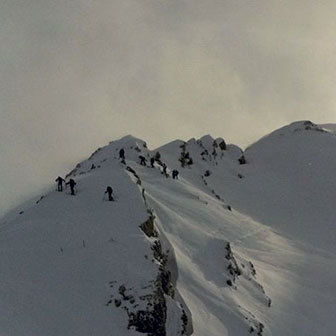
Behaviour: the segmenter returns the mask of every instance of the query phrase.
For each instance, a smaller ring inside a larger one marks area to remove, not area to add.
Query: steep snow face
[[[1,229],[0,334],[5,335],[165,335],[169,336],[188,335],[202,336],[245,335],[333,335],[334,299],[336,292],[335,212],[332,206],[334,185],[332,172],[335,165],[335,135],[330,129],[307,122],[297,122],[272,133],[250,147],[243,153],[239,147],[226,144],[223,139],[213,139],[210,135],[186,142],[178,140],[151,151],[142,140],[128,136],[99,149],[87,160],[81,163],[68,175],[77,181],[77,195],[52,191],[32,205],[25,205],[20,214],[15,211],[2,220]],[[104,195],[107,185],[113,186],[115,202],[109,202]],[[120,162],[119,151],[122,147],[125,151],[125,165]],[[171,179],[174,168],[179,171],[178,179]],[[239,160],[244,153],[246,164],[239,164]],[[149,163],[151,157],[155,157],[154,168]]]
[[[336,312],[334,303],[336,272],[336,214],[334,205],[336,185],[334,172],[336,165],[336,139],[335,134],[306,120],[292,124],[274,132],[248,148],[245,153],[247,164],[239,167],[239,173],[244,177],[238,181],[228,180],[221,184],[211,175],[208,180],[234,208],[265,224],[280,236],[286,240],[286,244],[278,249],[276,258],[270,257],[270,253],[260,254],[255,257],[263,264],[256,263],[257,269],[270,268],[265,263],[269,263],[277,268],[273,274],[267,269],[265,275],[270,277],[263,282],[268,295],[272,297],[274,304],[266,321],[274,335],[329,335],[333,334],[331,321]]]
[[[307,121],[295,123],[281,129],[262,139],[247,149],[245,154],[248,164],[241,167],[241,172],[246,175],[241,184],[241,188],[231,188],[230,199],[250,214],[278,230],[288,237],[304,242],[309,242],[312,246],[325,249],[334,248],[336,241],[336,213],[334,209],[334,204],[336,185],[335,173],[336,161],[336,136],[320,127]]]
[[[88,160],[77,165],[69,177],[76,179],[76,195],[72,196],[68,187],[64,192],[53,191],[37,200],[35,206],[27,206],[18,213],[12,213],[1,221],[1,249],[0,266],[2,273],[0,284],[0,311],[1,315],[0,335],[137,335],[136,329],[149,330],[145,322],[139,328],[139,311],[145,319],[145,312],[154,310],[151,306],[160,305],[167,291],[162,291],[160,279],[165,279],[163,258],[164,252],[157,250],[153,254],[153,245],[159,241],[154,237],[147,237],[139,226],[147,221],[150,215],[134,176],[117,160],[118,148],[110,145],[99,150]],[[170,298],[170,308],[171,322],[176,330],[182,331],[181,306]],[[161,335],[160,324],[167,307],[163,304],[156,311],[157,335]],[[121,143],[126,147],[131,143],[133,148],[145,145],[142,141],[126,137]],[[115,192],[115,202],[108,202],[105,193],[107,185],[112,185]],[[179,316],[177,322],[174,316]]]

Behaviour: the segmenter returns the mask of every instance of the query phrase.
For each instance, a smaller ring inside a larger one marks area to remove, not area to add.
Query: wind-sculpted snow
[[[333,318],[335,311],[333,299],[336,293],[335,236],[336,211],[333,206],[335,197],[336,137],[331,125],[319,126],[307,121],[294,123],[270,134],[248,148],[245,152],[221,138],[213,139],[210,135],[187,141],[177,140],[151,151],[143,140],[128,136],[99,149],[87,160],[78,164],[68,176],[77,181],[76,195],[52,191],[3,218],[1,226],[0,335],[31,335],[81,335],[222,336],[228,335],[321,336],[334,334]],[[113,187],[115,202],[109,202],[103,194],[109,184]],[[120,162],[119,151],[122,147],[125,151],[125,163]],[[180,172],[178,179],[171,179],[174,168]],[[155,157],[154,168],[150,164],[150,157]],[[146,165],[141,165],[140,156],[145,158]],[[239,164],[243,154],[246,164]]]

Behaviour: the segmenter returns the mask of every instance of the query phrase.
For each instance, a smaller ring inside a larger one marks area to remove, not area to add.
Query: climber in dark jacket
[[[55,181],[56,183],[57,181],[57,190],[61,192],[62,192],[63,188],[63,182],[65,182],[65,180],[59,176],[58,177]]]
[[[140,165],[146,166],[146,158],[144,156],[140,155],[139,157],[140,161]]]
[[[178,179],[179,172],[177,171],[179,170],[174,169],[172,172],[172,178],[174,179]]]
[[[125,151],[122,147],[119,152],[119,158],[121,159],[121,163],[126,164],[125,159]]]
[[[76,183],[73,179],[70,179],[69,182],[66,183],[66,185],[70,185],[71,193],[71,195],[75,195],[75,190],[74,190]]]
[[[154,168],[155,159],[152,157],[150,160],[151,167]]]
[[[109,201],[114,201],[114,199],[112,195],[113,191],[111,186],[107,186],[107,188],[105,192],[105,195],[107,192],[109,199]]]
[[[163,170],[162,173],[163,174],[167,177],[169,177],[168,173],[167,172],[167,166],[164,162],[162,165]]]

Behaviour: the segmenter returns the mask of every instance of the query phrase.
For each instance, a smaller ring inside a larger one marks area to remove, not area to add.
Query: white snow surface
[[[218,146],[222,139],[214,139],[209,135],[197,140],[175,141],[153,151],[149,150],[142,140],[127,136],[100,149],[70,173],[77,183],[77,194],[71,197],[68,190],[61,192],[51,191],[40,200],[28,202],[2,219],[0,226],[0,335],[19,336],[23,335],[46,336],[86,335],[103,336],[144,335],[133,327],[129,328],[126,308],[134,312],[146,308],[140,297],[153,293],[153,285],[161,266],[153,256],[152,246],[158,239],[168,255],[168,264],[176,294],[172,297],[166,295],[166,335],[223,336],[227,335],[320,336],[334,335],[336,283],[336,179],[336,138],[333,128],[300,121],[277,130],[249,147],[244,154],[247,163],[241,166],[238,161],[243,152],[236,146],[228,144],[224,150]],[[149,218],[148,210],[154,214],[159,237],[148,238],[138,227]],[[158,151],[161,155],[161,161],[167,164],[168,178],[163,174],[160,162],[155,162],[155,168],[139,165],[139,154],[148,159]],[[113,300],[120,299],[119,287],[125,285],[126,293],[135,297],[135,303],[123,300],[119,308]],[[107,185],[112,185],[116,201],[110,202],[102,198]],[[179,160],[183,151],[189,153],[193,163],[182,168]],[[120,164],[118,152],[123,147],[126,153],[126,165]],[[178,180],[171,179],[172,169],[178,169],[180,173]],[[182,323],[183,310],[189,318],[184,332]],[[127,166],[133,169],[138,177],[126,170]]]

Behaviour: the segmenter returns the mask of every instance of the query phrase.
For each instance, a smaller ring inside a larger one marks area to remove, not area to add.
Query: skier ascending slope
[[[139,157],[140,161],[140,165],[146,166],[146,158],[144,156],[140,155]]]
[[[58,177],[55,181],[56,183],[57,181],[57,190],[61,192],[62,192],[63,188],[63,182],[65,182],[65,180],[59,176]]]
[[[163,174],[167,177],[169,177],[169,174],[167,172],[167,166],[164,162],[162,165],[163,169],[162,174]]]
[[[113,191],[112,187],[111,186],[107,186],[107,188],[104,194],[104,196],[107,192],[109,199],[109,201],[114,201],[114,199],[112,195]]]
[[[66,185],[70,185],[71,193],[71,195],[75,195],[75,190],[74,190],[76,183],[73,179],[70,179],[69,182],[66,183]]]
[[[119,158],[121,159],[121,163],[125,164],[126,163],[125,160],[125,151],[122,147],[119,152]]]

